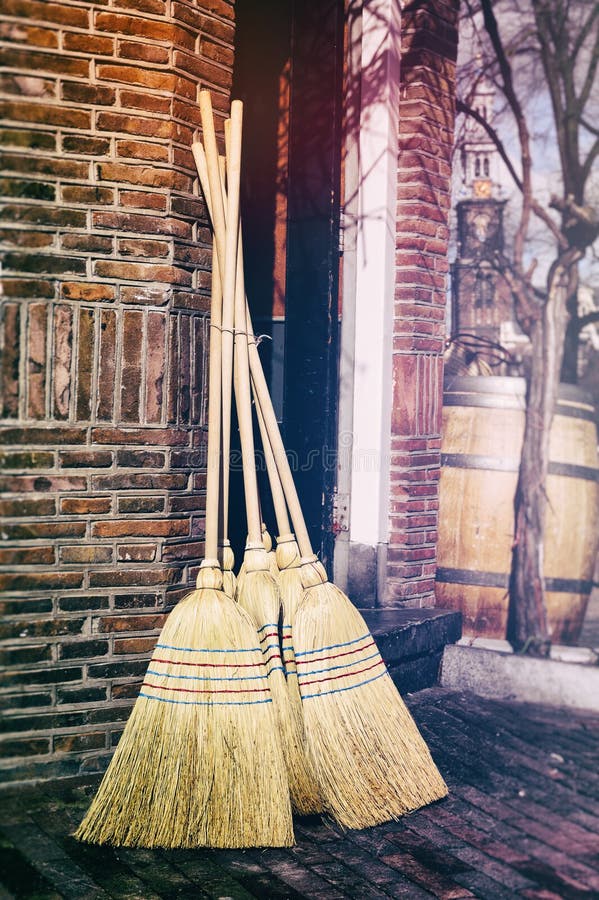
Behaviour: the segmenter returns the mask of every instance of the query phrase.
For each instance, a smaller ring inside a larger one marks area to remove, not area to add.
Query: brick
[[[48,72],[64,75],[71,75],[85,78],[89,76],[89,60],[67,57],[63,55],[40,51],[11,48],[3,51],[3,62],[5,66],[23,71]],[[48,119],[44,119],[44,124],[62,124]],[[70,125],[70,121],[63,124]],[[13,115],[12,118],[20,118]],[[89,117],[85,120],[90,122]],[[24,121],[35,121],[30,119]]]
[[[170,244],[166,241],[131,239],[126,239],[118,241],[118,254],[125,257],[159,258],[168,256],[170,251]]]
[[[142,570],[134,570],[124,569],[100,571],[90,573],[89,582],[91,587],[113,587],[165,585],[175,583],[179,575],[179,570],[175,568],[162,567],[146,568]]]
[[[128,90],[121,88],[119,92],[120,105],[125,110],[140,110],[146,113],[155,113],[164,117],[161,132],[162,136],[169,135],[181,141],[187,128],[177,127],[175,123],[168,124],[166,117],[171,114],[171,100],[169,96],[163,96],[144,90]],[[148,136],[152,135],[147,118],[140,132]],[[126,125],[119,130],[133,134],[137,133]],[[131,121],[131,117],[127,115],[126,119],[121,118],[121,123]]]
[[[125,232],[136,232],[146,234],[162,234],[182,238],[191,238],[192,229],[189,223],[185,223],[173,218],[161,217],[143,214],[100,211],[92,211],[92,222],[94,227],[99,228],[113,229]]]
[[[200,55],[216,63],[232,68],[234,61],[234,56],[233,49],[205,38],[200,41]]]
[[[89,163],[44,156],[35,157],[22,154],[11,154],[5,153],[2,157],[2,169],[19,173],[38,174],[47,174],[62,178],[73,179],[80,179],[87,178],[89,174]]]
[[[85,534],[85,522],[40,522],[36,521],[17,525],[3,525],[2,530],[5,540],[9,541],[28,540],[37,538],[76,537],[83,537]]]
[[[99,31],[113,32],[118,35],[134,35],[156,41],[171,42],[173,35],[173,26],[168,23],[163,23],[132,16],[100,11],[95,14],[95,28]]]
[[[54,573],[10,573],[0,574],[0,590],[7,591],[21,591],[55,589],[57,590],[82,587],[83,576],[77,573],[52,572]]]
[[[3,351],[0,363],[0,372],[2,391],[2,415],[7,418],[16,417],[18,413],[19,399],[19,354],[21,323],[21,313],[18,305],[11,303],[6,303],[0,313],[2,318],[1,323],[3,335]]]
[[[91,406],[92,376],[94,361],[94,348],[96,340],[95,321],[95,316],[92,310],[85,308],[79,308],[79,315],[78,352],[76,409],[77,420],[90,420],[92,411]]]
[[[165,453],[161,451],[137,450],[124,449],[117,451],[117,465],[123,467],[140,467],[163,468],[165,464]]]
[[[0,134],[0,145],[17,147],[29,149],[52,150],[56,150],[56,138],[55,134],[41,131],[28,131],[21,128],[17,129],[13,128],[5,128]]]
[[[163,561],[189,560],[189,559],[198,561],[204,556],[204,546],[203,542],[195,542],[176,544],[170,544],[163,549],[162,557]]]
[[[145,411],[146,422],[157,423],[161,421],[164,404],[164,388],[166,364],[166,320],[163,314],[151,311],[148,316],[147,333],[146,380]]]
[[[92,137],[75,134],[66,134],[63,138],[62,144],[64,152],[95,156],[102,156],[108,153],[110,149],[110,140],[105,138]]]
[[[140,690],[142,682],[140,681],[136,683],[113,684],[111,690],[111,699],[114,700],[131,698],[136,699]],[[123,732],[119,732],[116,738],[120,737]]]
[[[48,498],[31,500],[20,498],[18,499],[12,499],[0,500],[0,515],[2,518],[15,517],[26,517],[37,518],[41,516],[51,516],[56,514],[56,500],[53,498]]]
[[[58,705],[105,702],[108,690],[104,687],[84,687],[66,688],[58,687],[56,692],[57,702]]]
[[[99,374],[98,379],[98,398],[96,411],[99,419],[111,419],[113,415],[115,383],[116,357],[116,331],[117,325],[115,312],[103,309],[101,313],[100,330]]]
[[[88,674],[90,679],[125,678],[140,676],[144,676],[147,668],[147,660],[121,661],[116,663],[102,664],[93,664],[88,667]]]
[[[35,613],[51,612],[53,606],[51,598],[33,599],[22,598],[13,600],[0,600],[0,615],[21,615]]]
[[[87,28],[89,23],[89,15],[86,9],[53,2],[51,9],[43,0],[4,0],[3,7],[4,16],[22,17],[29,20],[38,20],[45,23],[52,22],[58,24],[81,28]]]
[[[58,48],[58,33],[54,30],[37,26],[33,26],[22,23],[14,23],[7,21],[0,23],[0,39],[6,41],[25,44],[28,46],[35,46],[53,49]]]
[[[156,645],[156,637],[139,637],[137,638],[116,638],[114,642],[114,650],[115,654],[132,653],[151,653]]]
[[[102,301],[103,302],[110,302],[116,298],[116,291],[113,285],[81,282],[66,282],[61,285],[62,294],[66,299],[77,300],[88,302]]]
[[[113,38],[96,35],[88,33],[84,34],[73,32],[66,32],[63,36],[63,48],[67,51],[72,51],[79,52],[93,56],[102,55],[113,56],[115,43]]]
[[[53,547],[36,547],[34,548],[19,548],[4,549],[0,548],[0,565],[14,566],[25,565],[53,565],[55,561],[55,551]]]
[[[81,228],[86,227],[87,213],[83,210],[79,210],[38,206],[20,206],[13,204],[4,206],[2,213],[7,220],[24,224]],[[54,296],[54,284],[47,283],[51,293],[36,294],[32,296]],[[10,288],[11,282],[7,280],[4,284],[6,294],[11,295]],[[17,293],[16,296],[28,296],[27,294]],[[13,288],[17,287],[17,282],[12,282]],[[38,284],[35,282],[28,282],[32,285]]]
[[[75,250],[81,252],[111,253],[113,249],[113,238],[97,235],[64,234],[61,238],[61,247],[67,250]],[[94,192],[101,190],[106,190],[111,198],[110,202],[112,202],[112,193],[109,189],[97,189],[93,188]],[[61,288],[64,293],[65,284],[63,284]],[[63,199],[65,199],[64,190],[63,192]],[[88,284],[88,288],[93,286]]]
[[[117,560],[120,562],[128,562],[132,561],[139,562],[151,562],[155,560],[157,552],[157,544],[127,544],[125,545],[119,545],[117,549]]]
[[[67,477],[48,475],[27,476],[17,475],[10,476],[0,476],[0,492],[34,491],[39,492],[50,491],[81,491],[87,488],[87,480],[82,477]]]
[[[34,755],[41,755],[49,753],[50,749],[50,740],[47,738],[35,738],[32,737],[28,738],[4,740],[0,742],[0,757],[4,758],[15,757],[24,757]]]
[[[169,474],[158,472],[154,474],[125,473],[117,475],[92,475],[92,489],[99,491],[154,490],[181,491],[187,488],[189,481],[188,475],[183,473]]]
[[[2,178],[0,181],[0,192],[5,197],[25,198],[29,199],[53,201],[56,196],[56,189],[54,185],[49,183],[36,180],[31,180],[23,181],[16,179],[8,179]]]
[[[3,281],[3,293],[6,298],[53,298],[55,293],[55,288],[52,282],[41,279],[33,279],[20,278],[16,279],[6,278]]]
[[[49,232],[23,231],[17,231],[8,229],[0,229],[0,240],[4,243],[22,247],[42,247],[47,248],[55,243],[55,236]]]
[[[71,515],[83,515],[108,513],[111,511],[112,501],[110,497],[94,497],[89,495],[81,498],[63,498],[60,502],[60,510],[62,514]]]
[[[5,621],[0,624],[0,635],[4,640],[17,637],[22,638],[47,637],[80,633],[85,624],[85,619],[60,619],[20,620],[16,622]]]
[[[52,703],[52,694],[48,692],[36,692],[20,692],[16,694],[3,694],[2,701],[5,709],[24,709],[48,706]]]
[[[185,431],[177,429],[157,429],[147,428],[129,429],[107,428],[96,427],[92,429],[92,442],[98,444],[122,444],[176,446],[186,445],[189,441],[189,434]],[[1,437],[2,433],[0,429],[0,443],[2,443]]]
[[[58,452],[59,464],[62,468],[102,468],[111,467],[113,460],[113,452],[106,450],[67,450]]]
[[[152,161],[168,162],[169,156],[169,149],[161,144],[146,141],[124,140],[117,140],[116,145],[117,156],[122,157]]]
[[[102,64],[97,66],[97,77],[102,80],[138,85],[156,91],[163,91],[170,94],[174,92],[176,81],[176,76],[165,72],[120,64]]]
[[[61,195],[63,202],[73,204],[79,204],[87,206],[106,205],[112,205],[114,202],[114,189],[92,185],[80,186],[82,185],[64,185],[61,190]],[[90,249],[97,249],[92,246]]]
[[[109,601],[108,596],[92,596],[87,595],[83,596],[66,596],[58,599],[58,605],[60,610],[65,611],[86,611],[104,609],[108,607]]]
[[[167,285],[159,287],[144,285],[135,285],[131,286],[123,285],[120,288],[120,299],[123,304],[130,304],[158,306],[162,306],[167,304],[171,296],[171,290]],[[149,323],[153,321],[153,317],[149,316]],[[149,345],[149,350],[151,350],[151,345]]]
[[[167,198],[161,193],[155,193],[131,190],[119,190],[119,202],[121,206],[136,208],[143,210],[151,210],[166,211],[167,207]]]
[[[166,188],[182,191],[191,191],[192,179],[183,173],[168,169],[149,165],[121,163],[99,163],[98,168],[98,178],[103,181],[114,181],[120,184],[142,185],[147,187]]]
[[[102,617],[97,620],[98,632],[116,633],[126,631],[144,631],[161,629],[166,618],[166,614],[160,613],[158,614],[130,615],[110,616]]]
[[[169,537],[187,535],[189,531],[189,523],[187,519],[182,519],[147,521],[142,521],[135,519],[102,521],[93,524],[92,533],[94,537]]]
[[[85,273],[86,267],[86,261],[78,257],[56,256],[37,254],[6,253],[4,260],[6,269],[25,273],[33,273],[37,272],[47,275],[70,273]]]
[[[181,139],[188,129],[171,120],[129,115],[118,113],[101,112],[97,114],[96,121],[97,130],[112,133],[132,134],[138,137],[144,136],[174,140]],[[133,96],[130,94],[120,98],[123,105],[132,105],[126,102],[127,98]],[[170,100],[164,97],[165,113],[170,105]],[[141,95],[141,99],[145,106],[146,100],[145,95]],[[86,128],[82,124],[80,128]],[[160,101],[160,97],[155,99]]]
[[[87,546],[69,546],[61,547],[59,552],[60,562],[68,564],[77,563],[81,564],[102,563],[112,562],[113,552],[111,547],[97,546]]]
[[[121,364],[120,417],[124,422],[139,422],[140,408],[141,375],[143,328],[143,315],[140,311],[126,310],[123,314],[123,334]]]
[[[48,318],[48,308],[46,304],[36,304],[31,305],[29,311],[28,336],[28,413],[31,418],[45,418],[46,412],[46,349]],[[6,264],[10,269],[10,261]]]
[[[12,452],[0,452],[0,470],[15,469],[20,469],[53,468],[54,464],[54,454],[51,452],[35,451],[16,451]]]
[[[53,748],[56,752],[72,752],[89,750],[106,746],[106,736],[104,732],[94,732],[80,735],[64,735],[54,737]]]
[[[158,593],[149,593],[137,594],[115,594],[114,599],[114,605],[115,609],[154,608],[163,604],[164,600],[163,595]]]
[[[107,655],[109,651],[109,642],[106,640],[88,640],[61,644],[59,648],[59,659],[84,659]]]
[[[124,58],[159,64],[167,64],[169,60],[169,52],[167,48],[155,46],[150,44],[132,41],[118,40],[118,46],[117,55]]]
[[[118,506],[118,511],[120,514],[127,513],[135,513],[139,514],[146,513],[151,513],[164,511],[165,507],[165,501],[164,497],[119,497],[117,502]]]
[[[52,648],[50,644],[37,644],[32,646],[22,645],[15,648],[4,648],[0,649],[0,659],[3,666],[20,666],[29,665],[42,662],[46,662],[52,659]]]
[[[232,80],[232,76],[230,72],[216,65],[209,61],[198,56],[189,54],[175,49],[174,56],[174,66],[194,76],[200,80],[218,84],[226,88],[230,88]]]
[[[0,684],[7,686],[20,685],[18,686],[35,685],[40,685],[60,683],[71,681],[80,681],[83,673],[81,667],[52,668],[46,667],[42,669],[29,671],[4,672],[0,674]],[[30,719],[27,723],[33,731],[35,724]]]

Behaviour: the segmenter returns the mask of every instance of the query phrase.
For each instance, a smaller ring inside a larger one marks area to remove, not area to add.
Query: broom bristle
[[[306,744],[300,705],[292,703],[282,662],[279,635],[280,597],[278,587],[269,570],[266,551],[262,548],[245,550],[245,577],[238,581],[237,599],[239,603],[249,614],[258,630],[268,673],[268,678],[274,705],[277,714],[288,777],[292,806],[298,813],[307,814],[319,811],[322,807],[313,771],[306,754]]]
[[[149,847],[206,847],[235,848],[259,846],[290,846],[294,843],[287,778],[264,663],[253,626],[247,615],[219,589],[203,588],[188,595],[171,612],[152,657],[141,692],[97,794],[75,837],[91,843]]]
[[[342,591],[326,580],[326,572],[320,563],[308,561],[300,567],[305,591],[292,622],[294,647],[303,706],[307,742],[327,811],[345,828],[362,828],[383,823],[441,798],[447,794],[447,788],[411,716],[390,677],[363,618]]]

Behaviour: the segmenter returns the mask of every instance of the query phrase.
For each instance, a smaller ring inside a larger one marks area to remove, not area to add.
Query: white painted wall
[[[344,528],[336,548],[336,577],[343,580],[349,549],[340,545],[357,543],[377,548],[388,541],[389,467],[392,370],[392,337],[394,292],[399,96],[400,12],[398,0],[364,0],[361,21],[354,23],[350,32],[350,98],[359,97],[359,108],[348,111],[355,130],[348,135],[346,167],[345,240],[341,342],[339,428],[339,490],[341,512],[340,521]]]

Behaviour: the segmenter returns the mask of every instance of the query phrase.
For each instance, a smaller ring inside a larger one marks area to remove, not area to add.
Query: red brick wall
[[[455,62],[457,54],[457,17],[459,0],[414,0],[403,8],[397,211],[396,274],[394,337],[390,527],[385,604],[394,605],[407,601],[415,605],[434,605],[443,366],[442,360],[446,298],[448,223],[455,98]]]
[[[234,25],[232,2],[172,0],[49,3],[38,0],[3,0],[0,27],[4,71],[0,77],[3,220],[3,289],[1,310],[0,557],[2,698],[7,708],[0,737],[0,768],[12,779],[78,774],[103,768],[126,718],[165,614],[192,581],[202,551],[204,490],[202,467],[210,239],[189,146],[199,119],[196,102],[199,86],[214,88],[216,109],[227,110],[232,71]]]

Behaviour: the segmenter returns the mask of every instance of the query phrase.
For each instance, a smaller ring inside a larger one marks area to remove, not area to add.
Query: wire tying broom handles
[[[256,400],[263,418],[266,431],[295,532],[301,556],[305,558],[313,558],[313,551],[280,432],[257,348],[246,299],[246,313],[249,365]],[[211,114],[202,116],[205,150],[200,141],[193,141],[192,150],[201,184],[206,200],[215,235],[218,257],[224,256],[226,231],[224,209],[221,192],[220,177],[216,178],[219,167],[209,163],[209,157],[217,155],[216,142],[209,93],[202,91],[200,95],[200,109],[209,110]]]

